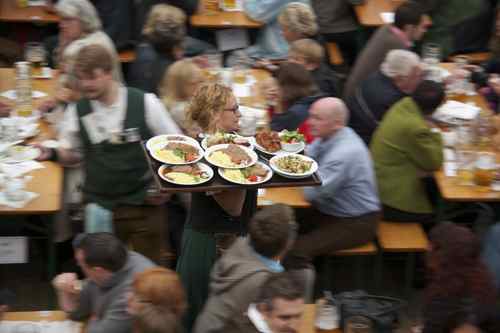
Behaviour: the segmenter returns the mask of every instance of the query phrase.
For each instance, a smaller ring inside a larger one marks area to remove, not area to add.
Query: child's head
[[[300,39],[291,43],[288,55],[288,61],[301,64],[309,70],[313,70],[319,67],[324,57],[324,50],[322,46],[317,42],[311,39]]]

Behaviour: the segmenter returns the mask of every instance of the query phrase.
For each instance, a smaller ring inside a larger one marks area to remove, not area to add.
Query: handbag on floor
[[[340,314],[340,325],[343,331],[346,332],[346,325],[348,318],[355,316],[367,317],[371,322],[373,329],[373,333],[391,333],[397,327],[399,318],[399,310],[407,304],[404,300],[396,298],[383,296],[371,295],[362,290],[355,290],[357,291],[344,292],[334,295],[334,300]]]

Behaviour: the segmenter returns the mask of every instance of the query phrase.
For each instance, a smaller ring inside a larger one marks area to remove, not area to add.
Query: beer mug
[[[496,169],[496,154],[489,152],[479,152],[478,155],[474,172],[474,183],[485,190],[489,189],[494,177]]]
[[[43,71],[43,67],[46,66],[46,52],[42,44],[37,42],[31,42],[26,44],[25,49],[25,60],[31,64],[32,71],[32,75],[36,77],[37,76],[41,76]]]

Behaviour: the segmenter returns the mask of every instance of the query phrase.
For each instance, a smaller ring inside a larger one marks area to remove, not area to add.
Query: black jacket
[[[337,80],[336,75],[327,65],[322,63],[316,70],[311,71],[311,73],[315,82],[320,89],[325,95],[333,97],[338,97],[339,95],[338,83]]]
[[[361,85],[352,96],[347,99],[347,105],[350,111],[350,115],[349,126],[369,145],[373,134],[384,115],[397,101],[406,96],[406,94],[398,89],[391,79],[379,71],[370,75]]]
[[[175,60],[158,53],[151,44],[144,42],[137,46],[136,51],[136,59],[131,65],[129,71],[128,84],[132,87],[138,88],[146,92],[151,92],[158,95],[158,89],[162,79],[167,69]]]

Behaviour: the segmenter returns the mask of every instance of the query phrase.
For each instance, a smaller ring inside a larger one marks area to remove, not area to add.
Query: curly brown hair
[[[213,133],[217,131],[217,115],[223,112],[227,103],[233,95],[231,88],[219,83],[207,83],[200,86],[196,91],[191,100],[186,112],[187,118],[193,123],[199,125],[204,132],[209,133]]]
[[[427,294],[428,300],[438,297],[470,297],[480,304],[494,304],[496,292],[491,275],[480,259],[481,246],[478,237],[471,231],[465,227],[457,225],[453,223],[441,223],[432,229],[430,233],[431,249],[428,259],[429,266],[431,269],[430,284],[427,289]]]

